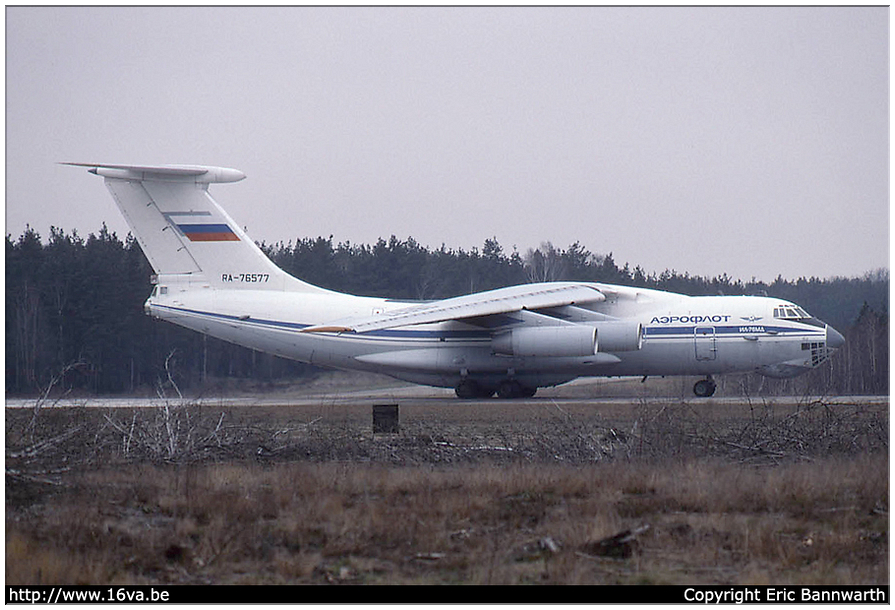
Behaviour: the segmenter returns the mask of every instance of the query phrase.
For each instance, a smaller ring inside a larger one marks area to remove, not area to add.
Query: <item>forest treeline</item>
[[[229,344],[146,316],[142,306],[151,289],[151,269],[133,236],[122,239],[105,227],[85,238],[53,227],[46,241],[30,227],[17,238],[6,235],[6,395],[32,395],[70,391],[97,394],[148,393],[179,391],[197,393],[230,377],[269,381],[312,374],[318,369]],[[365,295],[412,299],[442,298],[527,282],[562,280],[594,281],[659,289],[694,295],[764,294],[794,301],[844,334],[848,342],[827,365],[785,386],[785,390],[853,394],[888,393],[888,270],[878,270],[857,278],[803,278],[793,281],[779,277],[770,284],[727,277],[705,278],[671,270],[650,274],[638,266],[618,265],[611,254],[596,255],[577,242],[562,250],[548,243],[524,253],[506,252],[496,239],[485,240],[482,249],[431,249],[409,239],[380,239],[374,244],[333,243],[332,235],[260,246],[277,265],[301,279],[330,289]]]

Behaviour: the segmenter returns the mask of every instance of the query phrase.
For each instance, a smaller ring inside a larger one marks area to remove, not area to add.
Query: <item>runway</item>
[[[890,396],[717,396],[710,398],[700,398],[690,395],[604,395],[587,396],[586,384],[567,384],[561,387],[544,389],[534,398],[505,400],[495,398],[485,399],[458,399],[453,390],[415,386],[401,386],[382,388],[355,388],[342,391],[273,393],[244,396],[199,396],[179,398],[139,397],[93,397],[50,399],[41,401],[40,408],[147,408],[184,405],[217,407],[228,406],[252,407],[273,407],[330,406],[376,404],[467,406],[471,408],[492,406],[557,405],[634,406],[652,404],[681,403],[724,406],[769,402],[780,405],[793,404],[807,404],[818,401],[832,405],[864,405],[887,404]],[[5,400],[5,408],[16,409],[34,408],[39,402],[34,398],[14,398]]]

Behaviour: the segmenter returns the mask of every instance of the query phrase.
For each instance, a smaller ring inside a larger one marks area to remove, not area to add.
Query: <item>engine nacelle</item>
[[[593,326],[577,325],[563,325],[561,326],[531,327],[516,328],[492,338],[492,348],[495,354],[512,356],[567,357],[593,356],[597,350],[597,331]]]
[[[492,337],[492,349],[494,353],[501,355],[525,357],[579,357],[592,356],[598,352],[616,352],[640,350],[642,343],[643,333],[641,324],[628,322],[600,322],[593,325],[563,325],[539,327],[519,327]]]
[[[596,324],[597,340],[597,351],[602,352],[612,352],[635,351],[641,349],[643,337],[643,329],[640,323],[619,321],[621,322],[600,322]]]

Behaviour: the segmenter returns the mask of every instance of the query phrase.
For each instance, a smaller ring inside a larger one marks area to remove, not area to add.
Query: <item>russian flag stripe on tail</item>
[[[227,224],[177,224],[178,229],[192,242],[199,242],[240,241],[238,237]]]

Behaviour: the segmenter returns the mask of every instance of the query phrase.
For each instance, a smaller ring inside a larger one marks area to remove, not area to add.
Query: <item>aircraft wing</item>
[[[303,332],[353,332],[360,333],[403,326],[433,323],[506,314],[526,310],[534,310],[579,304],[601,302],[607,297],[595,286],[579,283],[543,283],[515,286],[462,296],[406,307],[367,317],[347,319],[329,324],[306,328]]]

